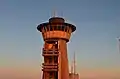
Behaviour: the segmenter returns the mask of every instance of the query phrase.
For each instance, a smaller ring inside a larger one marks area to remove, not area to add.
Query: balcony
[[[57,69],[59,67],[57,66],[49,66],[45,65],[47,66],[42,66],[42,68],[47,69]]]
[[[58,52],[58,49],[47,49],[43,48],[43,51],[46,52],[47,51],[52,52],[55,51],[53,52]]]
[[[57,63],[42,63],[42,71],[58,71],[59,69],[59,64]]]
[[[44,32],[42,35],[44,39],[45,41],[45,39],[56,38],[60,38],[61,40],[61,38],[66,40],[69,41],[71,35],[72,34],[67,32],[61,31],[46,31],[48,32]]]
[[[46,53],[41,54],[44,56],[58,56],[58,54],[54,54]]]
[[[58,64],[56,63],[42,63],[42,66],[43,70],[48,71],[57,71],[58,69]]]
[[[42,71],[58,71],[58,69],[42,69]]]
[[[57,66],[59,64],[55,63],[42,63],[43,66]]]
[[[58,56],[59,53],[58,50],[53,49],[49,50],[47,50],[43,49],[43,51],[42,55],[45,56]]]

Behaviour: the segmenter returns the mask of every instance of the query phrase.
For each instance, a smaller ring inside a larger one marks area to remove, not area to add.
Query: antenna
[[[61,12],[61,16],[64,17],[63,12]]]
[[[53,13],[53,17],[56,17],[56,13],[57,13],[55,9],[54,9]]]

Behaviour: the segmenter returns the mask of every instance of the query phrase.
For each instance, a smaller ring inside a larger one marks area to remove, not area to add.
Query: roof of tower
[[[66,26],[70,26],[72,28],[72,32],[74,32],[76,29],[77,28],[73,25],[69,23],[66,23],[64,19],[60,17],[53,17],[49,19],[49,22],[43,23],[38,25],[37,29],[41,32],[42,32],[42,27],[53,24],[62,24]]]
[[[59,17],[53,17],[49,19],[49,23],[64,23],[65,21],[63,18]]]

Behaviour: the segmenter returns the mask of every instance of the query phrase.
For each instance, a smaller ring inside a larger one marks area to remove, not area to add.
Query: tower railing
[[[45,56],[58,56],[59,54],[58,49],[44,49],[43,47],[43,51],[42,55]]]

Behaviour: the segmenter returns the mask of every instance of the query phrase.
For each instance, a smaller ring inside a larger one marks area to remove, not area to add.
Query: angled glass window
[[[54,30],[57,30],[57,26],[54,26]]]
[[[51,25],[50,27],[50,31],[53,31],[53,27]]]
[[[48,32],[49,30],[49,26],[46,26],[47,30]]]
[[[65,27],[63,25],[62,27],[61,25],[61,29],[63,32]]]
[[[47,31],[46,26],[44,26],[45,33]]]
[[[43,33],[45,31],[43,26],[42,29]]]
[[[58,26],[58,30],[61,30],[61,26]]]
[[[65,32],[67,32],[67,26],[65,26]]]
[[[69,34],[69,26],[67,26],[67,31]]]

